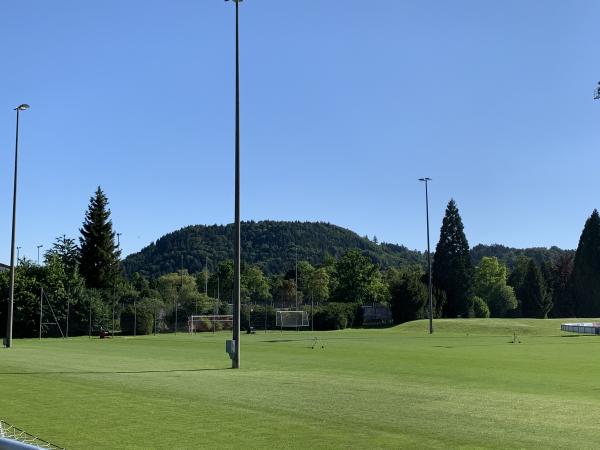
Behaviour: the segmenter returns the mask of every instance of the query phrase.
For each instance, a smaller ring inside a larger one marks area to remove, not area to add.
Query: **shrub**
[[[513,288],[507,285],[497,284],[491,290],[486,298],[491,316],[496,317],[506,317],[510,312],[518,307],[518,303]]]
[[[145,335],[153,333],[154,311],[147,302],[141,301],[137,303],[135,311],[133,305],[127,306],[123,311],[120,318],[121,330],[122,333],[128,335],[133,335],[134,323],[136,324],[136,335]]]
[[[490,318],[490,312],[488,307],[484,300],[478,296],[474,296],[472,299],[473,316],[477,318]]]
[[[362,311],[359,304],[353,303],[330,303],[314,309],[314,328],[320,330],[337,330],[351,327],[355,324],[358,324]]]
[[[265,306],[253,306],[251,307],[246,304],[242,304],[240,328],[245,331],[247,331],[249,323],[254,329],[264,329],[265,325]],[[276,329],[276,313],[274,308],[268,305],[266,308],[267,329]]]

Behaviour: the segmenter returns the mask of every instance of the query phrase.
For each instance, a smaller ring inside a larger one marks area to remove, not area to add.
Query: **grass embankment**
[[[390,329],[329,332],[274,332],[243,336],[242,369],[233,371],[223,347],[228,334],[170,335],[104,340],[81,338],[66,340],[17,340],[13,349],[0,351],[0,419],[69,448],[199,448],[234,447],[257,448],[399,448],[470,448],[559,447],[590,448],[600,441],[600,359],[595,356],[600,349],[600,336],[570,336],[559,331],[561,320],[436,320],[434,336],[427,335],[427,321],[412,322]],[[511,344],[514,331],[520,336],[521,344]],[[319,344],[312,350],[312,336],[318,336]]]

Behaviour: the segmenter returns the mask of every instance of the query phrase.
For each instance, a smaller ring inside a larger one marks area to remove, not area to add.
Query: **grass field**
[[[561,334],[558,320],[436,320],[436,333],[429,337],[425,320],[389,329],[328,332],[274,332],[243,335],[242,370],[232,371],[223,344],[230,334],[166,335],[106,340],[79,338],[64,340],[15,340],[12,350],[0,349],[0,419],[70,449],[133,448],[400,448],[594,448],[600,440],[600,337]],[[513,331],[519,335],[521,344],[512,344]],[[319,337],[319,344],[311,350],[312,336]]]

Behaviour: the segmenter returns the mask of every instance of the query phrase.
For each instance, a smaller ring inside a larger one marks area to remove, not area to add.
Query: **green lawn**
[[[412,322],[392,329],[327,332],[274,332],[243,335],[242,370],[231,370],[224,342],[230,334],[167,335],[105,340],[81,338],[65,340],[15,340],[13,349],[0,349],[0,418],[32,433],[70,449],[243,447],[248,448],[553,448],[590,448],[598,446],[600,435],[600,336],[570,336],[559,331],[561,320],[513,320],[472,319],[436,321],[436,334],[428,336],[426,321]],[[519,335],[521,344],[512,344],[513,331]],[[319,337],[319,345],[311,350],[312,336]]]

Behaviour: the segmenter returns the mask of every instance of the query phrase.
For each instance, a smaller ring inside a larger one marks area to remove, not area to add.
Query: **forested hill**
[[[410,250],[400,245],[383,243],[379,244],[344,228],[327,223],[315,222],[252,221],[242,223],[242,261],[246,264],[258,264],[268,274],[285,272],[293,267],[297,250],[298,260],[306,260],[315,265],[322,264],[327,257],[337,258],[350,249],[358,248],[371,257],[374,262],[385,268],[413,263],[424,264],[426,259],[423,253]],[[233,258],[233,224],[205,226],[199,225],[189,226],[165,235],[139,252],[128,256],[123,262],[126,273],[130,275],[135,272],[151,277],[178,271],[181,266],[181,258],[183,254],[183,267],[191,273],[200,272],[205,266],[205,257],[209,257],[209,267],[213,267],[220,261]]]
[[[483,257],[497,257],[500,261],[508,266],[510,271],[520,257],[526,257],[531,258],[539,264],[546,262],[554,261],[564,254],[574,256],[575,250],[564,250],[554,246],[549,248],[539,247],[520,249],[508,247],[499,244],[487,245],[478,244],[470,250],[473,265],[477,265]]]
[[[426,255],[400,245],[374,242],[347,229],[327,223],[315,222],[252,221],[242,223],[242,259],[244,264],[257,264],[268,274],[287,272],[294,266],[296,246],[299,260],[306,260],[315,265],[322,264],[327,257],[338,257],[350,249],[357,247],[383,268],[394,267],[409,264],[420,264],[425,267]],[[156,277],[166,273],[175,272],[181,268],[181,258],[183,254],[183,267],[192,274],[203,270],[207,256],[211,269],[220,261],[233,258],[233,225],[189,226],[165,235],[139,252],[128,256],[122,263],[128,276],[137,271],[149,277]],[[470,250],[473,264],[477,265],[483,256],[495,256],[511,269],[520,256],[530,257],[539,263],[556,260],[563,253],[573,254],[573,250],[563,250],[556,247],[517,249],[497,244],[491,245],[478,244]]]

